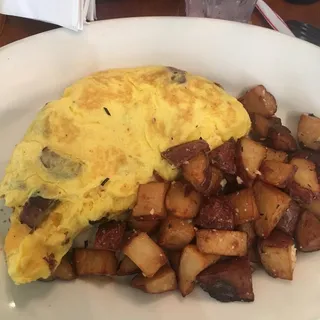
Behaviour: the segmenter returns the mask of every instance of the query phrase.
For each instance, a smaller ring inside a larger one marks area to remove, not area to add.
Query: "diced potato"
[[[317,200],[313,200],[310,204],[304,204],[303,207],[309,211],[313,213],[318,217],[320,218],[320,200],[316,199]]]
[[[131,287],[139,289],[147,293],[155,294],[162,293],[175,290],[177,287],[177,282],[175,273],[168,265],[164,265],[152,278],[147,278],[140,274],[136,275],[131,282]]]
[[[296,152],[295,152],[291,158],[299,158],[308,160],[312,162],[319,168],[320,166],[320,152],[313,151],[313,150],[304,149]]]
[[[293,236],[295,232],[296,227],[300,214],[301,210],[299,206],[295,201],[291,201],[289,206],[288,208],[283,215],[276,227],[276,229],[277,229],[291,236]]]
[[[137,203],[133,209],[132,213],[132,217],[137,220],[155,220],[164,219],[166,216],[166,211],[164,202],[165,198],[168,188],[168,184],[163,182],[150,182],[152,183],[144,184],[140,185],[138,190]]]
[[[289,162],[298,168],[295,174],[292,182],[289,187],[290,194],[292,198],[300,202],[305,203],[310,203],[319,196],[320,192],[320,187],[318,181],[317,173],[316,171],[316,167],[314,163],[308,160],[300,158],[294,158]]]
[[[259,250],[260,259],[262,264],[269,275],[275,278],[279,278],[289,280],[293,280],[293,273],[296,261],[296,250],[293,239],[288,235],[278,230],[274,230],[267,239],[260,241],[258,246]]]
[[[264,160],[260,168],[261,176],[260,174],[260,179],[265,182],[275,186],[279,188],[285,188],[292,180],[297,170],[297,167],[291,164],[284,163],[273,160]]]
[[[208,254],[213,254],[227,256],[243,256],[247,254],[247,235],[245,232],[235,231],[213,230],[214,229],[207,230],[203,229],[196,232],[196,241],[199,251]]]
[[[276,125],[269,128],[268,136],[271,147],[277,150],[280,150],[288,152],[292,152],[297,150],[297,143],[293,136],[292,136],[291,132],[287,127],[280,125]]]
[[[123,260],[120,263],[117,273],[118,276],[122,276],[134,274],[139,273],[140,271],[139,267],[127,256],[124,256]]]
[[[166,207],[169,213],[179,218],[185,219],[189,219],[193,218],[198,214],[202,199],[201,195],[196,191],[192,189],[187,185],[181,182],[177,181],[178,182],[172,182],[169,190],[167,193],[165,201]]]
[[[259,168],[262,162],[266,156],[266,148],[260,144],[246,137],[241,139],[237,141],[236,160],[237,164],[238,174],[243,181],[246,186],[251,186],[254,180],[259,173]]]
[[[252,187],[247,189],[243,189],[232,194],[228,195],[228,199],[233,207],[235,211],[235,225],[239,225],[247,222],[255,220],[259,218],[259,214],[256,203]]]
[[[234,230],[234,210],[232,206],[231,207],[227,198],[221,197],[211,197],[203,206],[200,211],[198,215],[194,220],[195,225],[199,226],[201,228],[211,229]]]
[[[234,139],[233,138],[225,142],[220,146],[212,150],[209,154],[209,158],[212,164],[213,164],[223,171],[229,174],[235,174],[236,172],[235,156],[236,148],[236,143]]]
[[[128,223],[131,228],[132,229],[136,231],[147,232],[145,233],[151,234],[157,230],[161,222],[160,220],[155,220],[139,221],[133,218],[132,215],[131,216]]]
[[[74,263],[76,272],[78,276],[99,275],[115,275],[117,271],[117,260],[114,252],[105,250],[83,249],[78,248],[74,250]]]
[[[195,157],[186,162],[182,166],[182,172],[185,179],[190,182],[197,191],[204,193],[210,187],[212,176],[212,169],[211,169],[208,156],[202,152]]]
[[[183,248],[192,241],[195,236],[195,232],[194,227],[191,222],[184,220],[171,216],[162,222],[159,233],[158,243],[160,246],[170,250],[179,250]]]
[[[269,130],[271,126],[277,125],[281,125],[281,119],[280,119],[276,117],[267,118],[262,116],[254,113],[250,115],[250,116],[252,123],[252,129],[251,136],[255,137],[254,138],[254,139],[265,140],[268,136]]]
[[[54,279],[67,280],[72,280],[76,278],[76,275],[73,267],[66,257],[63,257],[59,265],[55,270],[52,275]]]
[[[253,189],[259,214],[260,215],[259,219],[255,221],[255,230],[258,236],[266,239],[276,226],[289,206],[292,199],[288,195],[276,188],[270,185],[264,183],[258,180],[254,185]]]
[[[280,162],[288,162],[288,154],[286,152],[272,149],[273,148],[267,148],[267,152],[265,160],[272,160]]]
[[[277,104],[276,100],[272,94],[266,90],[266,88],[262,85],[258,85],[245,93],[239,100],[244,106],[246,110],[250,113],[255,113],[267,118],[272,116],[276,113],[277,109]]]
[[[244,223],[238,226],[237,225],[237,230],[244,232],[246,232],[248,237],[247,238],[248,248],[253,246],[251,245],[253,245],[255,241],[257,236],[256,235],[253,224],[252,222],[246,222],[248,223]]]
[[[200,252],[195,245],[187,245],[183,250],[181,256],[178,275],[179,283],[179,289],[183,297],[189,294],[194,290],[196,277],[199,273],[211,264],[216,262],[220,257],[215,255],[209,254],[204,254]]]
[[[250,116],[252,123],[253,135],[258,138],[262,139],[267,137],[270,126],[270,120],[258,114],[254,113],[250,115]]]
[[[211,180],[208,189],[207,189],[203,192],[205,196],[208,196],[217,194],[222,188],[222,181],[224,177],[222,171],[219,169],[213,166],[210,166],[211,176]]]
[[[295,238],[297,242],[297,247],[300,251],[309,252],[316,251],[320,250],[320,223],[319,219],[316,215],[309,211],[304,211],[301,216],[297,225],[296,232],[296,236]]]
[[[142,232],[134,236],[130,239],[123,249],[123,253],[129,257],[141,270],[143,274],[147,277],[152,277],[161,267],[167,263],[167,258],[162,249],[145,233]]]
[[[320,118],[310,114],[301,114],[300,119],[298,127],[298,139],[301,144],[305,147],[315,150],[319,151],[320,149]]]
[[[249,261],[247,257],[241,258],[234,258],[217,262],[217,263],[210,266],[204,270],[197,276],[197,280],[204,291],[208,292],[211,297],[222,302],[240,301],[249,302],[254,301],[254,296],[252,284],[252,273]]]
[[[182,251],[168,251],[167,256],[169,260],[170,264],[172,268],[176,273],[178,275],[179,270],[180,262]]]
[[[253,222],[248,222],[237,226],[237,230],[244,232],[246,232],[248,237],[247,236],[248,255],[249,261],[254,263],[258,263],[259,261],[258,253],[256,243],[257,245],[257,238],[258,238],[255,232]]]
[[[94,247],[96,249],[116,251],[121,249],[122,244],[126,226],[125,223],[116,221],[111,221],[104,224],[101,224],[98,229],[96,233],[96,235]]]
[[[200,153],[202,152],[206,152],[210,150],[210,148],[207,142],[203,140],[199,139],[201,140],[196,140],[192,141],[172,147],[161,153],[162,157],[168,161],[171,164],[177,167],[181,166],[181,165],[195,157]]]

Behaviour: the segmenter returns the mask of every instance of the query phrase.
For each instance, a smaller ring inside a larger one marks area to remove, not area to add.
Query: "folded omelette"
[[[0,187],[0,195],[4,197],[7,206],[13,208],[11,219],[11,226],[6,238],[5,247],[9,274],[16,284],[27,283],[42,278],[48,278],[72,245],[73,239],[93,221],[106,217],[114,219],[120,216],[122,212],[135,204],[138,186],[151,181],[155,169],[164,179],[173,180],[177,173],[176,169],[162,159],[160,153],[170,147],[203,137],[213,149],[231,138],[237,139],[245,135],[251,126],[249,116],[241,104],[213,82],[171,67],[142,67],[131,69],[116,69],[97,73],[78,81],[67,89],[60,99],[46,104],[38,114],[26,133],[23,139],[15,148]]]

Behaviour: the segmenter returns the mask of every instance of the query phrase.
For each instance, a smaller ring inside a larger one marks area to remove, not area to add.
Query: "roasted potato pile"
[[[238,140],[229,140],[214,150],[210,150],[208,143],[200,138],[171,148],[162,152],[162,158],[180,171],[176,181],[165,181],[154,171],[154,181],[139,186],[137,201],[126,221],[105,221],[98,226],[93,248],[78,248],[73,250],[73,259],[64,258],[52,274],[53,279],[71,280],[83,276],[134,276],[131,280],[131,286],[147,293],[161,293],[178,289],[183,297],[191,294],[197,284],[213,298],[222,302],[239,301],[253,302],[252,273],[257,266],[262,267],[271,277],[289,280],[293,279],[296,260],[296,250],[307,252],[320,250],[320,119],[312,115],[302,114],[298,126],[298,144],[290,131],[275,115],[277,104],[275,97],[261,85],[250,90],[239,99],[250,114],[252,122],[252,130],[249,135]]]

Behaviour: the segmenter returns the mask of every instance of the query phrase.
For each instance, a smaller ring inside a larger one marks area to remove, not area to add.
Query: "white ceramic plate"
[[[277,97],[279,108],[279,114],[289,126],[295,127],[299,113],[306,111],[320,115],[320,50],[310,44],[264,29],[247,25],[206,19],[168,18],[135,18],[106,21],[92,24],[81,33],[59,30],[38,35],[0,49],[0,146],[0,174],[1,176],[15,144],[20,140],[38,109],[48,101],[59,97],[63,89],[77,79],[96,71],[108,68],[158,64],[174,66],[211,78],[220,83],[231,93],[237,94],[245,88],[262,83]],[[7,320],[99,319],[142,320],[178,319],[191,320],[197,319],[296,320],[320,320],[320,253],[299,254],[293,282],[273,279],[262,270],[253,275],[255,303],[240,303],[222,304],[212,299],[199,289],[186,298],[182,298],[177,292],[160,295],[148,295],[124,285],[109,281],[78,280],[70,283],[34,283],[22,286],[14,286],[7,276],[2,249],[0,255],[0,319]],[[2,239],[8,227],[2,220],[8,220],[8,211],[0,211],[0,230]]]

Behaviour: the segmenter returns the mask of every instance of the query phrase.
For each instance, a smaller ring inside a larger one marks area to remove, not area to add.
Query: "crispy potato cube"
[[[234,139],[233,138],[225,142],[220,146],[212,150],[209,154],[209,158],[212,164],[216,166],[223,171],[229,174],[233,174],[233,176],[236,172],[235,156],[236,148],[236,143]]]
[[[211,264],[216,262],[220,257],[216,255],[208,254],[204,254],[199,251],[195,245],[187,245],[183,250],[181,256],[179,267],[178,277],[179,281],[179,289],[183,297],[189,294],[194,290],[196,277],[199,273]]]
[[[72,280],[76,278],[76,275],[74,269],[72,265],[65,256],[64,256],[61,261],[57,268],[55,270],[52,275],[54,279],[67,280]]]
[[[305,149],[303,150],[302,150],[295,152],[291,158],[291,159],[298,158],[304,159],[308,160],[312,162],[319,168],[320,166],[320,153],[310,150]]]
[[[74,263],[77,275],[79,276],[98,275],[115,275],[117,271],[117,260],[114,252],[105,250],[86,249],[78,248],[74,250]]]
[[[176,182],[172,182],[170,188],[167,193],[165,201],[166,207],[170,213],[178,218],[185,219],[189,219],[193,218],[198,214],[202,199],[201,195],[196,191],[192,189],[187,185],[178,181]]]
[[[283,215],[276,227],[276,229],[277,229],[293,237],[296,227],[300,214],[300,207],[295,201],[291,201],[289,206],[288,208]]]
[[[272,149],[273,148],[267,148],[267,152],[265,160],[274,160],[279,162],[283,162],[287,163],[288,161],[288,154],[286,152]]]
[[[252,123],[252,129],[251,136],[252,134],[254,138],[261,140],[265,140],[268,136],[269,130],[271,126],[277,125],[281,125],[281,119],[280,119],[276,117],[267,118],[255,113],[250,115],[250,116]]]
[[[211,297],[222,302],[240,301],[249,302],[254,301],[254,295],[252,285],[252,273],[249,261],[247,257],[240,258],[234,258],[217,262],[217,263],[210,266],[204,270],[197,276],[197,280],[204,291],[208,292]]]
[[[172,147],[161,153],[162,157],[168,161],[171,164],[177,167],[178,167],[195,157],[202,152],[207,152],[211,149],[210,148],[207,142],[203,140],[196,140],[185,143]]]
[[[256,243],[257,245],[257,238],[258,238],[255,232],[253,222],[248,222],[237,226],[237,230],[239,231],[246,232],[248,237],[247,236],[248,256],[250,262],[257,263],[259,262],[259,260]]]
[[[131,282],[131,287],[139,289],[147,293],[155,294],[162,293],[175,290],[177,287],[177,282],[175,273],[168,265],[164,265],[152,278],[147,278],[140,274],[136,275]]]
[[[168,251],[167,256],[169,260],[170,264],[172,268],[176,273],[178,275],[179,270],[180,262],[182,251]]]
[[[267,239],[261,240],[259,241],[258,248],[261,262],[263,266],[269,275],[275,278],[279,278],[287,280],[293,280],[293,273],[296,261],[296,250],[293,239],[288,235],[278,230],[274,230]]]
[[[265,182],[269,184],[273,185],[279,188],[285,188],[292,180],[297,170],[297,167],[291,164],[284,163],[273,160],[264,160],[260,168],[261,176],[260,174],[260,179]]]
[[[152,277],[161,267],[167,263],[167,258],[161,248],[145,233],[142,232],[134,236],[130,239],[123,249],[123,253],[131,259],[141,270],[143,274],[147,277]]]
[[[291,201],[291,199],[288,195],[276,188],[270,185],[264,183],[258,180],[254,185],[253,189],[259,214],[259,218],[255,222],[255,230],[258,236],[266,239],[276,226],[289,206]]]
[[[226,198],[222,197],[211,197],[205,204],[201,209],[198,215],[194,220],[195,225],[201,228],[211,229],[234,230],[234,210],[232,206],[230,206],[229,202]]]
[[[147,232],[145,233],[151,234],[157,230],[159,226],[161,221],[159,220],[150,220],[142,221],[134,219],[131,214],[131,216],[128,223],[131,229],[135,230],[136,231]]]
[[[203,229],[196,232],[196,241],[199,251],[208,254],[213,254],[227,256],[243,256],[247,254],[247,233],[238,231],[233,231],[215,230],[211,229],[209,230]]]
[[[293,158],[290,162],[291,164],[296,166],[297,170],[295,174],[292,182],[289,186],[289,191],[292,198],[300,202],[305,203],[310,203],[319,196],[320,192],[320,187],[318,181],[317,173],[316,171],[316,167],[314,163],[306,159],[298,158]]]
[[[298,127],[298,141],[305,147],[315,150],[319,151],[320,149],[320,118],[317,117],[311,114],[301,114],[300,119]]]
[[[152,183],[144,184],[140,185],[138,190],[137,203],[133,209],[132,213],[132,217],[137,220],[155,220],[164,219],[167,215],[164,202],[165,198],[168,188],[168,184],[163,182],[150,182]]]
[[[139,273],[140,271],[139,267],[127,256],[124,256],[123,260],[120,263],[117,273],[118,276],[122,276],[134,274]]]
[[[98,229],[96,233],[96,236],[94,246],[95,249],[108,250],[115,251],[120,250],[122,244],[126,226],[125,223],[116,221],[111,221],[104,224],[101,224]]]
[[[250,117],[252,122],[252,126],[254,137],[261,138],[265,138],[268,136],[268,132],[270,127],[270,120],[258,114],[254,113],[250,115]]]
[[[247,238],[248,248],[252,247],[255,241],[257,236],[256,235],[253,224],[252,222],[246,222],[248,223],[244,223],[236,227],[238,231],[246,232],[248,237]]]
[[[195,157],[186,162],[182,166],[182,172],[185,179],[192,184],[194,188],[198,191],[203,193],[210,187],[212,176],[212,169],[211,169],[208,157],[205,153],[201,152]]]
[[[160,246],[170,250],[179,250],[183,248],[191,242],[195,236],[195,232],[194,227],[191,223],[186,220],[184,220],[171,216],[162,222],[159,233],[158,243]]]
[[[309,252],[316,251],[320,250],[320,223],[319,218],[313,213],[309,211],[304,211],[301,216],[297,225],[295,238],[297,242],[297,246],[300,251]]]
[[[239,100],[244,106],[246,110],[250,113],[255,113],[268,118],[272,116],[276,113],[277,109],[277,104],[276,100],[272,94],[266,90],[266,88],[262,85],[258,85],[245,93]]]
[[[274,125],[269,128],[268,136],[269,138],[269,142],[271,145],[271,147],[277,150],[287,151],[292,152],[297,150],[297,143],[293,136],[292,136],[291,132],[287,127],[280,125]]]
[[[246,137],[241,139],[237,141],[236,160],[237,164],[238,174],[243,181],[246,186],[251,186],[254,180],[259,172],[259,168],[262,162],[266,156],[266,148],[260,144]]]
[[[203,192],[205,196],[208,196],[216,194],[222,189],[223,185],[223,178],[224,180],[223,172],[219,169],[213,166],[211,166],[210,169],[211,173],[209,173],[209,175],[211,174],[211,178],[210,183],[208,188]]]
[[[303,207],[309,211],[313,213],[318,217],[320,218],[320,200],[316,199],[317,200],[313,200],[310,204],[304,204]]]
[[[227,196],[227,197],[234,209],[235,215],[235,225],[243,224],[244,223],[255,220],[259,218],[259,214],[255,200],[254,194],[252,188],[248,188],[236,192]]]

